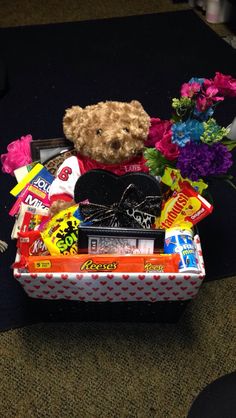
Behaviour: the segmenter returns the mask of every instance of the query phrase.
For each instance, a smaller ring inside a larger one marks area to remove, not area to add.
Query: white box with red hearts
[[[36,273],[27,273],[14,269],[14,277],[21,285],[27,294],[32,298],[56,300],[62,299],[92,302],[111,302],[146,301],[150,302],[167,301],[182,301],[192,299],[196,296],[201,286],[205,276],[205,271],[199,235],[195,235],[194,239],[199,266],[199,273],[177,273],[173,274],[164,273],[160,274],[150,273],[83,273],[48,273],[44,272]]]

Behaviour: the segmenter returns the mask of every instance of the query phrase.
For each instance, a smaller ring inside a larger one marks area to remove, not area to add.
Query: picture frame
[[[39,139],[31,141],[30,145],[31,151],[32,160],[37,161],[43,164],[50,159],[57,155],[69,150],[72,150],[74,147],[71,141],[70,141],[65,138],[54,138],[50,139]]]
[[[146,229],[124,228],[98,227],[80,224],[78,228],[78,253],[103,254],[111,253],[116,254],[150,254],[163,253],[164,247],[165,231],[162,229]]]

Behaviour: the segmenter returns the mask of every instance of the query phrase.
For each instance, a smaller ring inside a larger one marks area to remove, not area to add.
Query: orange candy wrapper
[[[165,203],[161,213],[160,224],[160,228],[167,229],[174,226],[183,226],[190,228],[205,217],[212,212],[213,206],[204,198],[198,193],[194,189],[188,182],[181,182],[181,188],[179,191],[175,190],[172,195]]]
[[[111,255],[102,255],[80,254],[81,255],[65,256],[33,256],[25,258],[25,267],[30,273],[37,272],[37,273],[44,272],[75,272],[86,273],[109,272],[141,272],[174,273],[178,272],[178,267],[180,259],[179,254],[166,254],[135,256],[136,255],[118,256],[117,254]]]

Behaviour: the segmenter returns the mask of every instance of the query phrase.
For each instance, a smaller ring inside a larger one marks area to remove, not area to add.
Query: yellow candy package
[[[208,186],[201,178],[199,181],[192,181],[186,178],[182,177],[179,170],[171,168],[172,167],[166,167],[163,175],[161,179],[162,182],[168,186],[169,186],[172,191],[177,190],[175,191],[180,191],[182,183],[184,182],[188,182],[194,189],[196,191],[201,195],[202,193]]]
[[[74,205],[60,212],[54,216],[52,218],[47,224],[45,228],[41,233],[42,238],[47,248],[51,255],[73,255],[78,253],[78,226],[81,221],[78,205]]]

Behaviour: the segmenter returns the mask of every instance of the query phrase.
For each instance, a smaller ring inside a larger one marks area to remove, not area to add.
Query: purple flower
[[[177,164],[177,168],[180,170],[181,174],[184,178],[186,177],[193,181],[196,181],[200,178],[205,177],[211,175],[216,175],[225,174],[232,164],[232,157],[230,153],[225,145],[219,143],[215,143],[210,146],[204,143],[195,143],[189,142],[185,147],[180,149],[180,152]]]
[[[225,174],[232,165],[233,163],[232,159],[232,155],[225,145],[221,143],[215,143],[210,146],[210,148],[212,152],[212,162],[210,172],[209,174],[214,175]]]

